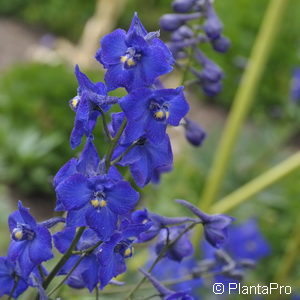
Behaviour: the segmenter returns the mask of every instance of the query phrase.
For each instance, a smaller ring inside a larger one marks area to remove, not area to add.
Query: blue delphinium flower
[[[105,77],[105,81],[110,91],[119,87],[124,87],[128,90],[146,86],[151,86],[156,78],[171,71],[173,61],[172,54],[158,38],[158,34],[148,34],[135,13],[130,29],[126,33],[123,29],[118,29],[103,37],[101,41],[101,47],[96,54],[96,58],[107,70]]]
[[[53,256],[51,249],[52,249],[52,244],[51,235],[47,228],[38,224],[29,212],[29,210],[23,206],[21,201],[18,202],[18,210],[13,213],[9,216],[8,223],[12,239],[8,252],[8,257],[14,262],[18,262],[22,273],[25,277],[30,274],[34,267],[52,258]]]
[[[101,176],[101,175],[88,178],[81,174],[74,174],[60,184],[56,189],[57,195],[64,207],[68,211],[67,220],[67,226],[88,226],[95,230],[99,235],[101,239],[105,240],[109,238],[116,227],[119,215],[123,215],[132,210],[138,201],[139,195],[130,185],[129,183],[123,180],[116,182],[106,175]]]
[[[228,228],[234,219],[230,216],[219,214],[212,215],[206,214],[200,210],[192,204],[184,200],[176,200],[176,202],[186,207],[197,216],[198,216],[202,223],[204,228],[204,234],[207,241],[214,247],[218,248],[222,246],[226,241],[228,237]]]
[[[71,176],[77,174],[81,174],[88,178],[96,176],[103,173],[102,170],[102,165],[97,151],[93,142],[93,138],[89,137],[86,142],[85,146],[79,158],[80,159],[73,158],[64,165],[60,169],[55,176],[53,180],[53,184],[56,190],[60,184]],[[123,179],[121,175],[113,165],[108,172],[108,177],[114,181],[118,181]],[[60,197],[57,197],[56,207],[55,210],[60,211],[65,209],[61,200]]]
[[[10,295],[14,288],[14,291],[12,295],[13,298],[16,298],[25,291],[28,287],[29,286],[27,281],[22,277],[19,266],[8,258],[6,257],[0,257],[0,297],[4,296],[5,295]]]
[[[113,97],[107,96],[106,86],[100,82],[93,84],[84,73],[82,73],[77,65],[75,69],[75,75],[76,75],[79,87],[78,88],[77,96],[70,100],[70,105],[72,109],[76,112],[74,127],[71,134],[70,140],[71,146],[73,149],[80,145],[81,140],[84,135],[89,136],[92,132],[95,126],[97,118],[100,114],[99,108],[104,112],[105,112],[109,109],[111,105],[117,102],[117,98]]]
[[[141,269],[140,270],[147,279],[151,282],[153,286],[159,293],[159,294],[163,300],[193,300],[194,298],[190,295],[189,291],[173,291],[169,289],[164,286],[155,278],[152,275],[145,271]]]
[[[141,233],[145,231],[151,226],[151,222],[145,223],[135,223],[129,222],[126,219],[125,222],[122,222],[120,228],[111,236],[109,240],[100,245],[97,255],[100,263],[99,273],[100,285],[101,290],[110,282],[112,278],[126,271],[126,267],[125,260],[133,255],[133,244],[137,238]]]
[[[183,92],[183,87],[179,87],[176,89],[169,89],[153,90],[145,88],[138,89],[133,91],[121,99],[120,105],[127,119],[128,123],[125,129],[125,138],[127,142],[131,142],[143,136],[150,140],[152,142],[156,144],[162,143],[166,135],[166,131],[167,125],[178,126],[181,120],[187,113],[189,109],[189,105],[185,99]]]
[[[98,270],[100,266],[96,253],[98,248],[95,248],[92,252],[85,256],[80,263],[67,280],[68,285],[74,288],[88,288],[90,292],[96,287],[99,281],[98,274]],[[56,248],[62,253],[66,252],[75,236],[76,231],[74,227],[65,227],[62,231],[55,234],[53,236],[54,243]],[[99,242],[99,238],[96,233],[96,232],[90,229],[86,229],[83,234],[76,246],[75,250],[78,251],[86,250],[94,246]],[[59,275],[63,275],[68,273],[76,263],[80,257],[80,255],[72,255],[67,262],[59,272]]]
[[[191,242],[189,237],[189,233],[185,233],[170,247],[166,253],[166,257],[173,260],[180,262],[184,258],[193,255],[193,246]],[[171,241],[176,239],[186,228],[186,225],[181,225],[179,226],[170,227],[162,229],[158,237],[158,241],[155,248],[158,255],[162,249]]]

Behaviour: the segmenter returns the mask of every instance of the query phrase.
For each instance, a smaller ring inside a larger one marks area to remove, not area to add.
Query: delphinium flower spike
[[[197,80],[191,82],[199,84],[202,88],[203,92],[209,96],[216,96],[222,89],[222,76],[218,77],[213,80],[209,79],[207,81],[207,76],[211,77],[210,72],[214,73],[214,70],[207,65],[207,59],[200,59],[198,54],[195,56],[203,71],[199,71],[194,68],[189,68],[189,63],[180,60],[183,58],[189,61],[193,58],[193,52],[197,52],[203,43],[210,43],[214,50],[221,53],[226,53],[230,45],[229,40],[223,36],[223,25],[216,13],[211,0],[205,0],[201,1],[193,0],[186,1],[182,0],[175,0],[172,4],[173,10],[181,13],[167,14],[161,17],[160,24],[163,30],[172,32],[170,40],[168,44],[173,54],[176,59],[177,65],[184,69],[186,68],[195,76]],[[204,58],[204,54],[200,54]]]

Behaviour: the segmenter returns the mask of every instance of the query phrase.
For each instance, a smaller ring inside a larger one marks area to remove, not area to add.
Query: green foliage
[[[73,121],[73,112],[69,109],[67,101],[73,97],[76,90],[76,82],[72,71],[62,66],[50,66],[39,64],[17,66],[11,69],[2,76],[0,83],[0,113],[1,117],[0,124],[0,180],[18,189],[23,194],[30,194],[49,193],[51,189],[50,180],[64,162],[71,157],[72,153],[67,144]]]

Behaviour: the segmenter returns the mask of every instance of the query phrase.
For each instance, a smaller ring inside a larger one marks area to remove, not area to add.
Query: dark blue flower
[[[105,82],[110,90],[120,87],[124,87],[128,90],[139,87],[151,86],[156,78],[171,71],[172,69],[171,65],[173,62],[172,54],[168,49],[157,37],[158,34],[148,34],[135,13],[130,29],[126,33],[123,29],[118,29],[103,37],[101,41],[101,47],[96,54],[96,58],[107,70],[105,77]]]
[[[53,184],[56,190],[60,183],[61,183],[68,178],[73,175],[77,174],[81,174],[87,177],[92,177],[101,174],[102,171],[101,162],[96,148],[91,137],[89,137],[81,154],[79,159],[73,158],[70,160],[58,171],[53,180]],[[115,167],[111,167],[109,170],[108,175],[112,180],[118,181],[123,179],[122,177]],[[61,210],[65,210],[63,204],[57,196],[57,201],[55,210],[59,211]]]
[[[151,179],[156,179],[158,170],[158,168],[168,166],[172,166],[173,160],[173,156],[170,141],[168,135],[165,135],[164,139],[160,144],[156,144],[147,139],[142,137],[135,142],[135,146],[128,152],[125,152],[129,145],[119,145],[116,149],[113,158],[119,157],[122,153],[126,153],[118,164],[122,166],[129,166],[133,178],[138,186],[142,187],[148,183]]]
[[[186,138],[192,145],[197,147],[202,145],[203,142],[206,137],[206,134],[204,130],[196,123],[188,118],[185,118],[184,129],[185,127],[185,136]]]
[[[100,266],[99,262],[96,255],[97,248],[84,257],[80,263],[72,273],[67,282],[68,285],[74,288],[82,288],[87,287],[91,292],[96,286],[99,281],[98,274],[98,270]],[[56,248],[62,253],[66,252],[75,236],[75,228],[71,227],[66,227],[63,231],[56,233],[53,237]],[[76,246],[75,250],[79,251],[86,250],[96,245],[99,241],[97,234],[92,229],[86,229],[80,239]],[[59,275],[63,275],[68,273],[76,263],[80,257],[80,255],[72,255],[67,262],[59,272]]]
[[[19,200],[18,206],[18,210],[10,215],[8,221],[12,239],[8,252],[8,257],[14,262],[19,262],[21,272],[24,276],[28,276],[30,274],[34,267],[40,264],[44,261],[51,259],[53,255],[51,251],[52,247],[51,235],[47,228],[38,224],[29,212],[29,209],[25,208]]]
[[[90,136],[95,126],[97,118],[100,114],[99,108],[100,109],[105,112],[110,109],[111,104],[117,103],[117,98],[113,97],[107,96],[107,92],[106,88],[104,84],[100,82],[93,84],[88,78],[85,74],[80,71],[78,65],[76,65],[75,70],[75,75],[76,75],[79,87],[78,88],[77,96],[70,100],[70,105],[72,109],[76,112],[74,127],[72,131],[70,139],[71,145],[73,149],[80,145],[83,135]]]
[[[16,298],[21,294],[28,288],[28,284],[26,280],[22,277],[20,270],[20,269],[17,264],[9,259],[10,258],[4,257],[0,257],[0,297],[4,296],[5,295],[10,295],[13,289],[14,289],[14,291],[12,295],[13,298]]]
[[[189,109],[189,105],[185,99],[183,92],[183,87],[179,87],[175,89],[169,89],[153,90],[145,88],[138,89],[133,91],[123,98],[120,102],[121,107],[124,112],[128,122],[125,131],[125,138],[126,142],[132,142],[143,136],[150,140],[152,143],[159,144],[165,139],[167,125],[178,126],[181,120],[187,113]]]
[[[193,246],[191,242],[189,237],[189,233],[185,233],[170,247],[166,253],[166,257],[167,257],[172,260],[178,261],[179,262],[185,257],[189,256],[193,254]],[[160,230],[160,233],[158,237],[158,242],[156,245],[156,253],[159,254],[160,252],[169,242],[174,240],[181,235],[181,234],[186,228],[185,224],[180,226],[177,226],[165,228],[162,230]]]
[[[200,210],[192,204],[184,200],[176,200],[176,202],[186,207],[197,216],[198,216],[202,223],[204,228],[204,234],[207,241],[214,247],[218,248],[225,244],[228,237],[228,228],[234,219],[230,216],[219,214],[212,215],[206,214]]]
[[[194,298],[190,295],[189,291],[173,291],[169,289],[164,286],[155,278],[152,275],[145,271],[140,269],[140,270],[144,275],[152,284],[154,288],[158,291],[163,300],[193,300]]]
[[[139,194],[132,188],[128,182],[124,181],[119,181],[117,182],[107,175],[90,177],[89,178],[81,174],[77,173],[69,177],[56,187],[56,191],[58,199],[62,203],[64,208],[68,211],[67,220],[67,226],[88,226],[95,230],[99,235],[100,238],[104,240],[108,239],[115,229],[117,224],[118,216],[126,214],[133,209],[139,198]]]
[[[137,224],[132,223],[124,222],[121,227],[121,231],[118,231],[113,234],[110,239],[102,244],[101,245],[97,254],[100,264],[99,272],[100,284],[101,290],[110,282],[112,278],[126,271],[126,265],[125,260],[133,255],[133,249],[132,245],[135,240],[143,231],[147,230],[150,224]]]

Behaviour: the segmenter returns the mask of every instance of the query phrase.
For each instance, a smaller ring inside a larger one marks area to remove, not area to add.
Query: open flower
[[[110,90],[120,87],[124,87],[128,90],[139,87],[149,86],[153,84],[155,79],[159,76],[167,73],[172,70],[171,64],[173,63],[173,58],[171,53],[167,47],[157,38],[158,34],[148,34],[138,18],[136,13],[133,18],[132,23],[127,33],[123,29],[118,29],[103,37],[101,41],[101,47],[96,54],[96,58],[107,70],[105,77],[105,82]]]
[[[98,108],[105,112],[110,108],[111,104],[116,103],[118,98],[114,97],[107,96],[106,86],[100,82],[93,84],[85,74],[80,71],[78,65],[76,65],[75,70],[75,75],[76,75],[79,87],[78,88],[77,96],[70,100],[70,106],[76,113],[74,125],[70,138],[71,146],[73,149],[80,145],[82,137],[85,135],[87,136],[91,135],[96,123],[96,121],[100,113]]]
[[[189,109],[189,105],[185,99],[183,92],[183,87],[179,87],[175,89],[165,89],[153,90],[145,88],[136,89],[120,100],[120,105],[127,119],[128,123],[125,129],[125,138],[126,142],[131,142],[143,136],[150,140],[153,143],[157,144],[162,143],[165,137],[167,125],[178,126],[181,120],[187,113]]]
[[[12,295],[13,298],[16,298],[21,294],[28,288],[28,284],[24,278],[22,278],[20,270],[18,266],[15,262],[11,261],[9,258],[5,257],[0,257],[0,297],[4,296],[5,295],[10,295],[13,290],[14,289],[14,291]],[[14,288],[14,287],[16,283],[16,287]]]
[[[51,235],[47,228],[38,224],[29,212],[29,210],[23,206],[21,201],[18,202],[18,210],[10,215],[8,221],[12,239],[8,252],[8,257],[14,262],[18,262],[22,273],[25,277],[30,274],[34,267],[40,264],[44,261],[50,260],[53,256],[51,251],[52,247]]]
[[[124,181],[120,181],[116,182],[107,175],[100,176],[96,176],[88,178],[81,174],[77,173],[69,177],[57,186],[56,190],[58,199],[59,199],[68,213],[66,221],[68,226],[89,226],[97,232],[100,238],[104,240],[108,239],[116,228],[119,215],[124,215],[133,209],[139,198],[139,194],[132,188],[128,182]]]

